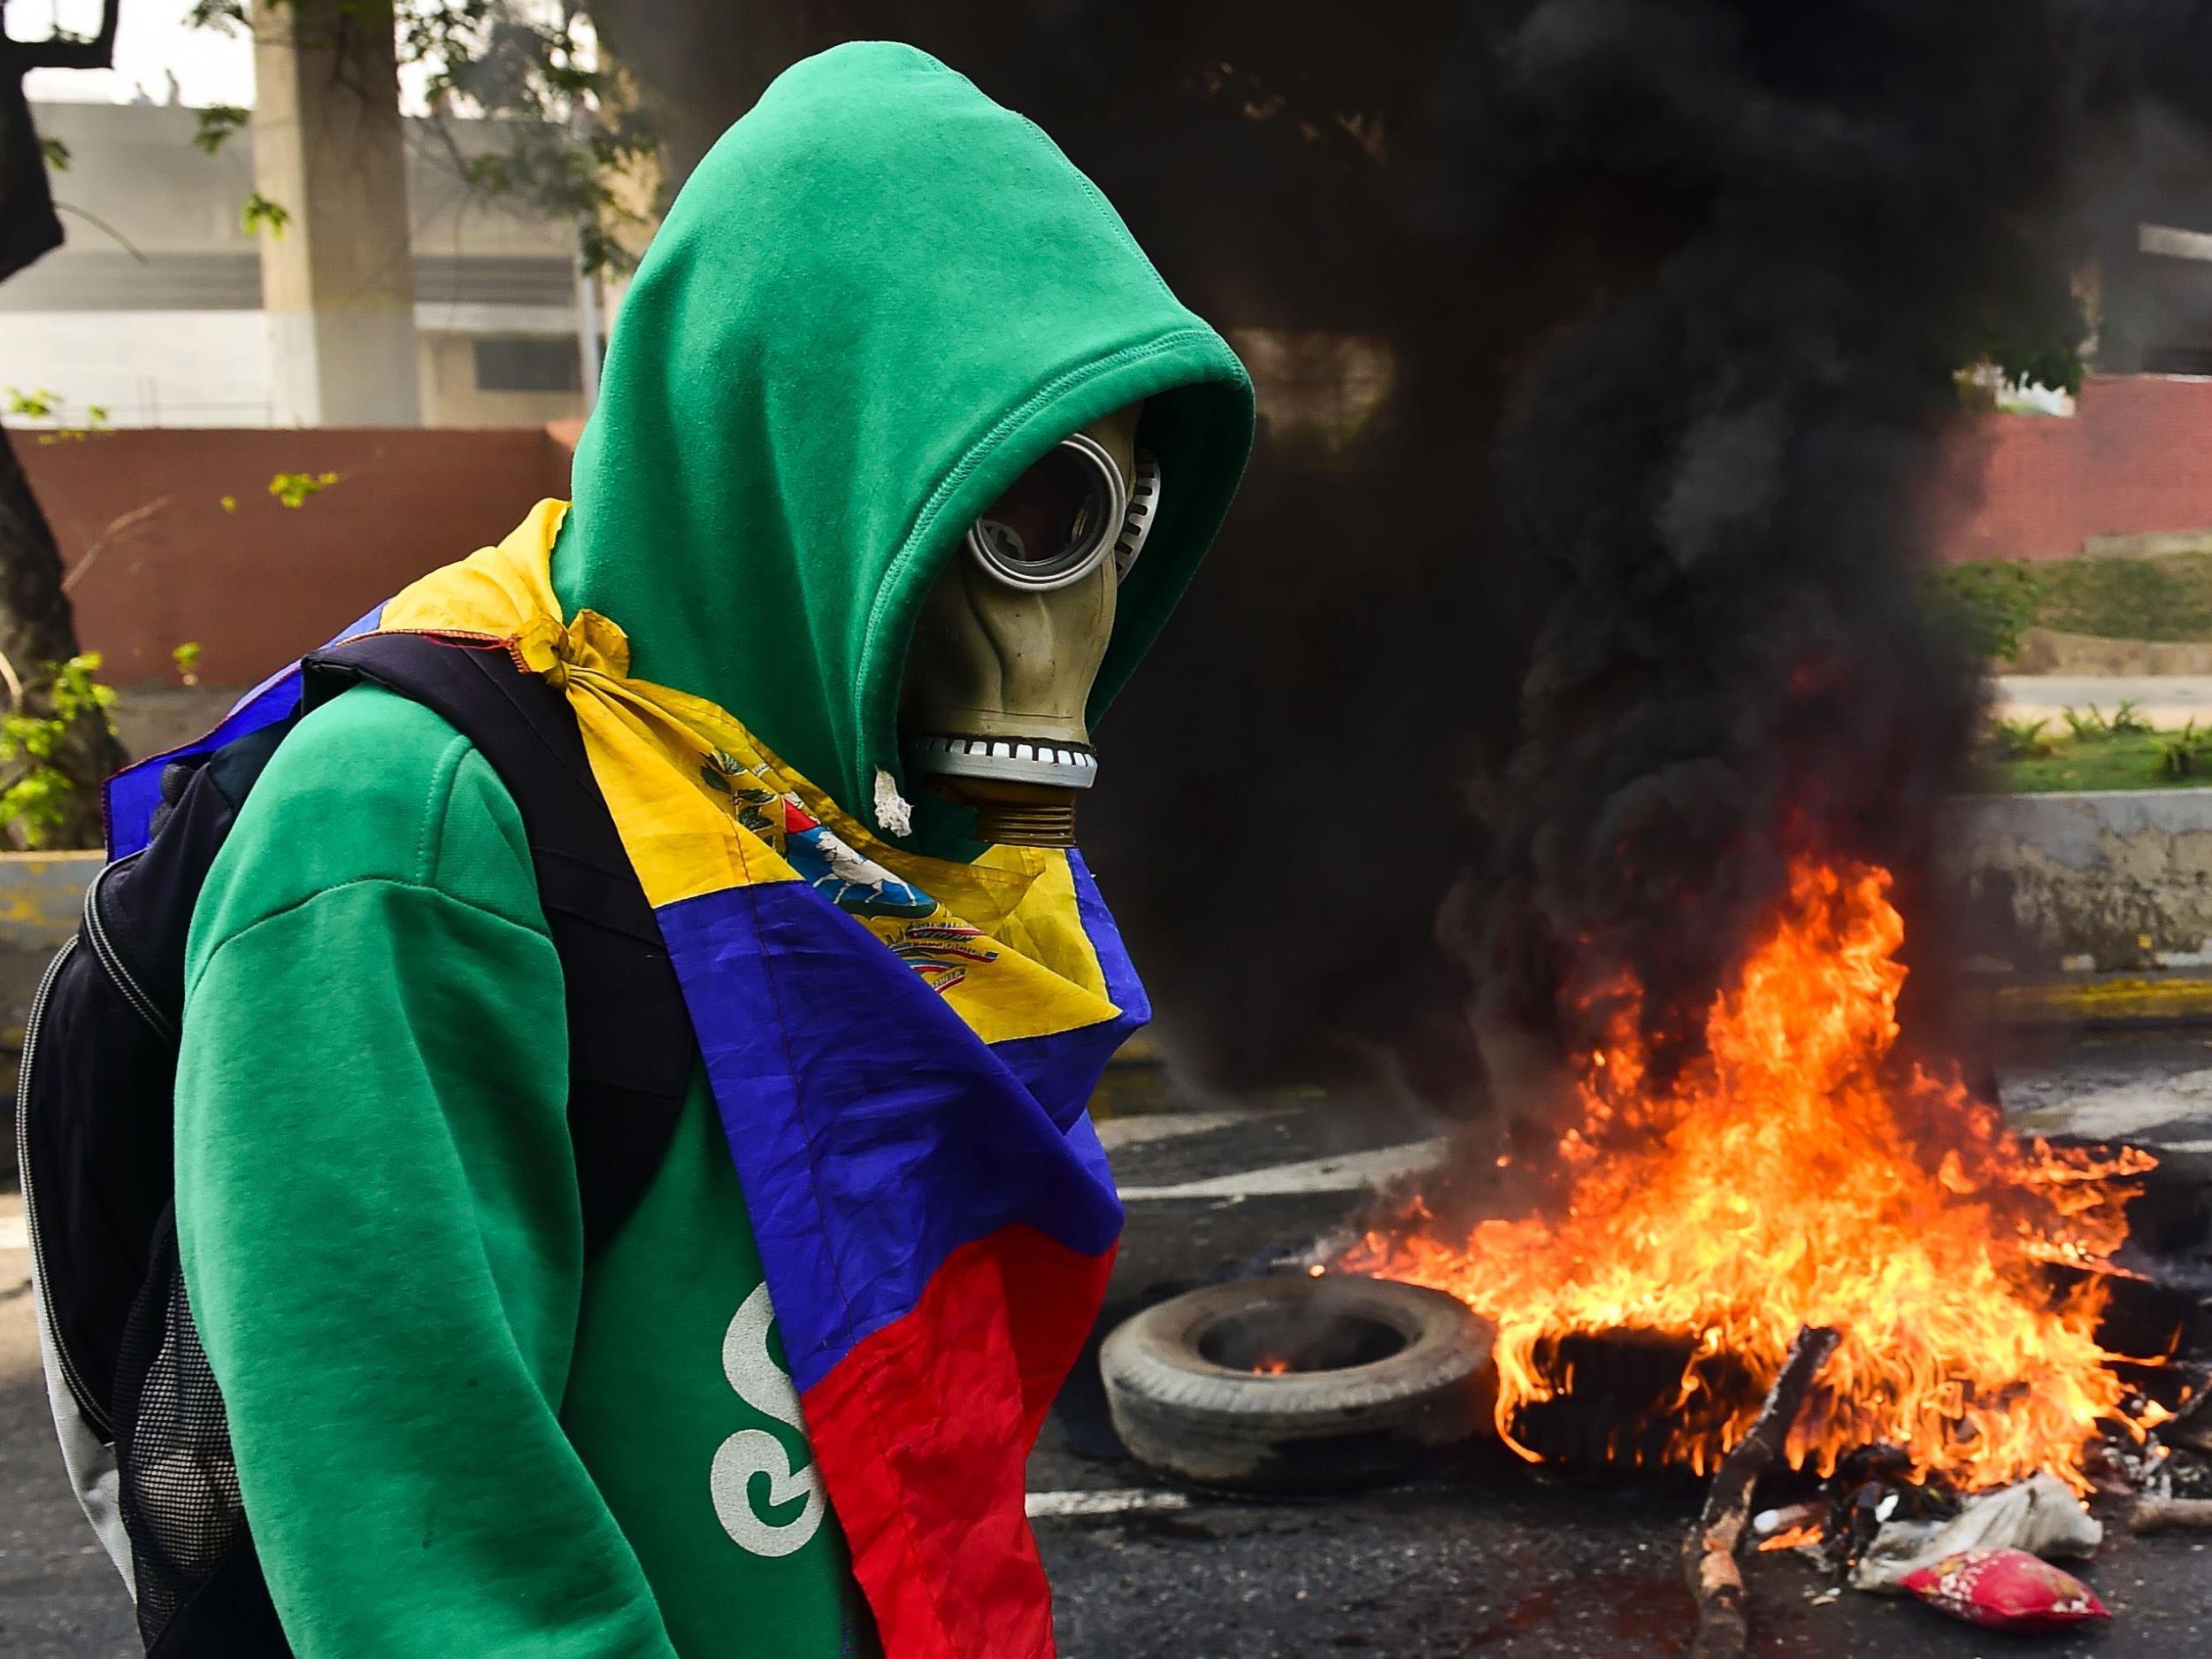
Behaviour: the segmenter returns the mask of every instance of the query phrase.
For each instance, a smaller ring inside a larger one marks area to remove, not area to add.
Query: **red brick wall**
[[[120,686],[174,680],[171,651],[188,640],[202,644],[201,677],[211,684],[248,685],[326,638],[421,572],[503,536],[537,499],[567,493],[569,450],[541,430],[318,429],[125,430],[49,442],[21,429],[9,434],[72,569],[80,640],[105,656],[104,677]],[[267,494],[273,474],[336,472],[337,483],[287,510]]]
[[[186,640],[203,645],[202,677],[211,684],[250,684],[341,627],[419,573],[503,535],[538,498],[566,494],[572,431],[520,430],[128,430],[47,442],[27,430],[11,435],[77,579],[72,593],[83,642],[105,655],[107,677],[121,686],[174,680],[170,652]],[[2212,529],[2212,380],[2119,376],[2090,380],[2071,419],[2004,416],[1978,420],[1958,443],[1936,504],[1936,543],[1947,559],[2070,557],[2089,536]],[[337,472],[339,482],[291,511],[267,495],[268,480],[277,472]]]
[[[2073,557],[2090,536],[2212,530],[2212,380],[2132,377],[2093,378],[2084,388],[2074,417],[1993,416],[1977,421],[1953,459],[1948,487],[1939,503],[1937,544],[1950,561],[2000,557],[2042,560]]]

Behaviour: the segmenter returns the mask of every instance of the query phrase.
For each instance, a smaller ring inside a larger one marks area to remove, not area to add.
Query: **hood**
[[[609,345],[599,401],[573,458],[572,504],[553,556],[554,588],[565,608],[601,611],[629,634],[634,674],[716,702],[851,814],[875,826],[876,773],[887,771],[916,808],[910,848],[957,855],[971,815],[910,787],[900,754],[895,716],[906,649],[925,595],[972,520],[1053,444],[1079,426],[1141,398],[1148,399],[1140,440],[1162,459],[1162,507],[1145,551],[1118,595],[1117,626],[1088,708],[1095,723],[1159,631],[1220,524],[1249,449],[1254,419],[1249,379],[1222,338],[1174,298],[1106,200],[1040,130],[919,50],[877,42],[838,47],[787,70],[711,150],[682,188],[624,297]]]

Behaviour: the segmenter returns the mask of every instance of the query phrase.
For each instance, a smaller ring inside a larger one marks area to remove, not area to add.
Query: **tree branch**
[[[37,68],[93,70],[112,67],[114,42],[119,17],[120,0],[103,0],[101,25],[94,36],[81,39],[60,34],[39,41],[7,42],[12,68],[19,72]]]
[[[64,594],[70,593],[107,548],[171,505],[174,498],[166,495],[115,518],[64,577],[60,587]]]
[[[51,204],[56,211],[68,213],[84,219],[109,235],[141,265],[150,265],[150,257],[111,224],[87,210],[69,203],[56,201]]]

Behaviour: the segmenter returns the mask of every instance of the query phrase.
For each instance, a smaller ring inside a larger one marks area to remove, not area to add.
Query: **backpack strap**
[[[595,1255],[627,1219],[662,1165],[690,1082],[695,1043],[687,1011],[660,931],[593,776],[565,695],[518,664],[501,642],[417,633],[358,636],[311,655],[303,663],[302,709],[310,709],[355,683],[373,683],[420,703],[452,724],[490,763],[521,813],[543,909],[564,975],[569,1041],[569,1120],[580,1188],[587,1256]]]

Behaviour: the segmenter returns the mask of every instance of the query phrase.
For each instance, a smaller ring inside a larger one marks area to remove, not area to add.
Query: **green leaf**
[[[72,159],[72,153],[67,144],[59,138],[42,135],[39,140],[40,150],[46,165],[57,172],[67,171]]]
[[[228,34],[235,27],[243,27],[247,21],[246,0],[195,0],[185,19],[189,27],[212,29],[219,33]]]
[[[238,106],[218,104],[204,107],[197,112],[197,124],[192,142],[210,157],[215,155],[228,138],[246,126],[250,119],[250,111]]]
[[[65,726],[85,713],[96,713],[113,729],[105,714],[117,702],[114,690],[96,680],[104,659],[99,652],[84,652],[69,659],[54,669],[52,694],[57,719],[56,741]]]
[[[242,208],[241,218],[242,228],[250,236],[265,227],[273,236],[281,236],[291,219],[290,211],[256,190],[249,195]]]
[[[13,826],[28,847],[38,848],[66,820],[73,788],[66,776],[50,766],[39,764],[0,794],[0,823]]]
[[[296,509],[303,506],[307,498],[340,481],[340,475],[333,471],[319,473],[293,472],[279,472],[273,476],[267,487],[268,494],[287,508]]]
[[[72,726],[83,717],[93,716],[112,733],[116,692],[96,678],[103,660],[97,652],[83,652],[62,663],[47,664],[45,684],[30,688],[25,704],[0,719],[0,762],[30,762],[26,772],[0,791],[0,824],[29,847],[39,847],[68,819],[77,786],[66,773],[50,764],[61,749]]]
[[[2047,588],[2042,577],[2021,562],[1997,560],[1937,567],[1922,577],[1925,602],[1957,632],[1969,649],[1977,656],[2009,662],[2017,659],[2022,632],[2036,624]]]
[[[510,157],[493,153],[472,157],[464,167],[464,180],[473,188],[493,195],[503,194],[513,187],[514,169]]]

